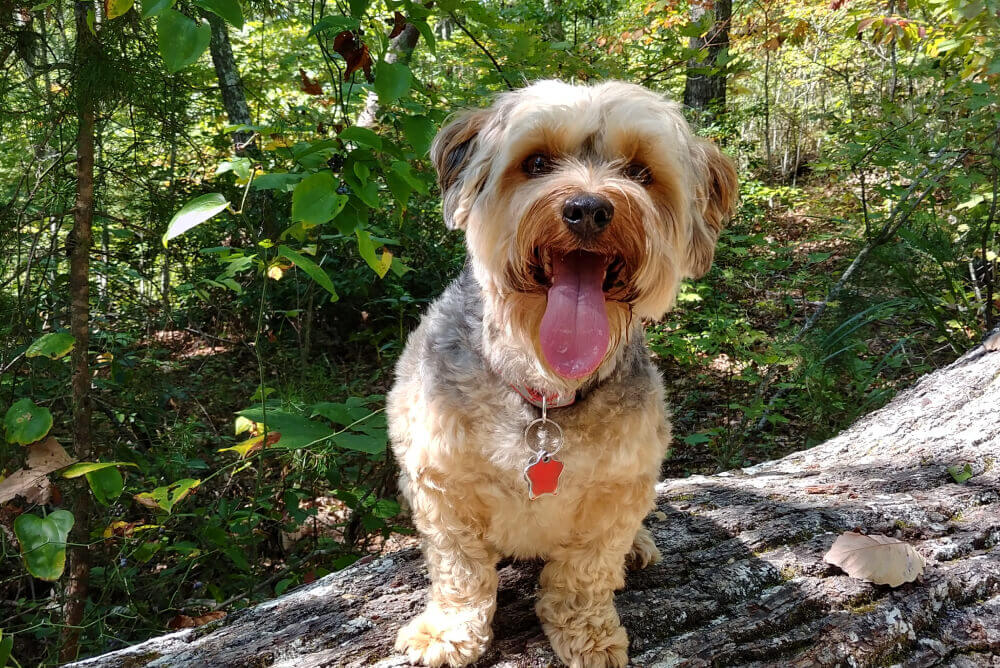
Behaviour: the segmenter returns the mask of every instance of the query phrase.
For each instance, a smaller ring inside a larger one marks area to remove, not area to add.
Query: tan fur
[[[499,97],[490,109],[462,114],[440,132],[432,150],[449,226],[465,229],[471,266],[434,305],[408,341],[388,403],[390,436],[400,469],[400,485],[421,536],[432,585],[427,610],[400,629],[396,647],[412,661],[431,666],[464,666],[476,660],[488,646],[496,603],[496,563],[501,556],[546,559],[536,611],[557,655],[572,668],[626,666],[628,641],[614,607],[613,591],[623,586],[626,558],[637,568],[659,561],[659,554],[642,520],[652,506],[655,482],[670,439],[662,382],[644,350],[642,320],[661,317],[672,305],[681,278],[704,272],[735,193],[735,172],[716,147],[692,135],[675,105],[637,86],[615,82],[579,87],[548,80]],[[560,220],[563,201],[579,192],[600,193],[616,207],[612,225],[583,249],[622,258],[625,284],[605,295],[612,337],[604,362],[588,379],[568,380],[550,370],[541,356],[537,329],[546,305],[546,290],[531,278],[532,252],[582,248]],[[523,441],[523,429],[539,413],[510,388],[512,382],[550,393],[584,392],[577,404],[550,412],[565,433],[559,494],[530,500],[523,474],[531,453]],[[525,158],[540,151],[556,157],[556,169],[541,178],[526,178],[520,167]],[[624,168],[635,159],[651,168],[653,183],[644,185],[625,177]]]

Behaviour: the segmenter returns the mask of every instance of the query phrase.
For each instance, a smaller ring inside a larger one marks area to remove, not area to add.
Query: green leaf
[[[57,580],[63,573],[66,557],[66,540],[74,522],[73,514],[65,510],[56,510],[44,518],[25,513],[17,517],[14,522],[14,530],[19,542],[21,553],[28,571],[35,577],[47,581]]]
[[[11,655],[13,644],[13,636],[8,634],[6,637],[0,631],[0,668],[7,666]]]
[[[348,0],[351,13],[352,16],[359,19],[362,18],[370,3],[370,0]]]
[[[347,403],[319,402],[312,406],[312,416],[320,415],[334,423],[345,427],[351,425],[372,415],[371,411],[356,397],[352,397]]]
[[[432,55],[436,55],[436,43],[433,31],[426,20],[411,18],[410,23],[415,26],[418,31],[425,40]]]
[[[343,142],[353,142],[361,146],[365,146],[377,150],[381,150],[382,146],[382,140],[376,133],[369,129],[357,126],[351,126],[341,131],[338,136]]]
[[[134,0],[107,0],[106,4],[107,16],[108,19],[115,19],[127,13],[132,7],[134,3]]]
[[[27,349],[25,353],[26,357],[31,358],[41,356],[45,356],[51,359],[58,359],[66,355],[73,349],[75,342],[75,338],[71,335],[67,333],[50,333],[42,336],[34,341]]]
[[[418,156],[423,156],[427,154],[436,132],[435,124],[425,116],[406,116],[401,119],[401,123],[403,127],[404,134]]]
[[[349,199],[347,195],[338,193],[339,183],[330,172],[324,171],[312,175],[301,181],[293,191],[292,219],[313,226],[328,222],[337,216],[344,207]]]
[[[333,174],[325,170],[316,173],[302,180],[294,189],[292,199],[292,220],[317,225],[325,223],[333,219],[343,208],[347,204],[348,196],[337,193],[338,184]]]
[[[329,275],[318,265],[310,259],[295,251],[285,246],[279,246],[278,253],[292,262],[331,294],[334,301],[338,299],[338,296]]]
[[[163,244],[165,248],[168,241],[180,235],[194,227],[206,221],[225,210],[230,204],[220,193],[210,193],[193,199],[188,202],[173,216],[163,237]]]
[[[152,492],[146,493],[142,493],[136,496],[140,503],[152,501],[156,505],[165,511],[170,513],[175,505],[189,494],[190,492],[201,484],[201,480],[195,479],[181,479],[169,485],[155,488]]]
[[[245,572],[251,572],[251,567],[243,552],[235,547],[230,547],[223,550],[223,553],[241,570]]]
[[[91,9],[87,11],[86,22],[87,26],[91,34],[96,38],[98,37],[96,30],[96,16],[95,11]]]
[[[400,514],[401,510],[400,504],[394,500],[386,499],[379,499],[373,506],[372,511],[374,515],[383,519],[388,519]]]
[[[964,467],[960,469],[957,465],[947,467],[947,471],[952,477],[956,483],[962,484],[974,476],[970,463],[966,463]]]
[[[333,438],[333,442],[339,447],[346,449],[363,452],[369,454],[380,454],[386,451],[387,439],[384,432],[380,435],[356,433],[342,433],[337,435]]]
[[[121,495],[124,489],[124,481],[122,476],[118,469],[113,467],[109,467],[96,470],[85,474],[89,485],[97,501],[102,505],[107,506]]]
[[[401,63],[390,63],[382,62],[376,67],[374,87],[381,104],[386,105],[396,101],[409,91],[411,74],[409,68]]]
[[[62,477],[69,479],[76,478],[80,476],[111,467],[126,466],[138,467],[135,463],[120,461],[113,461],[111,462],[82,462],[71,465],[63,471]]]
[[[425,195],[428,194],[429,190],[427,183],[416,173],[413,171],[412,167],[409,163],[402,161],[396,161],[391,164],[391,169],[402,178],[415,190]]]
[[[238,29],[242,29],[244,24],[244,19],[242,9],[238,0],[195,0],[194,4],[217,15],[231,25]]]
[[[244,181],[249,179],[251,163],[249,159],[245,157],[241,157],[231,160],[227,160],[220,163],[215,172],[215,177],[231,171],[235,172],[237,177]]]
[[[248,408],[237,414],[254,422],[266,424],[269,430],[280,433],[281,437],[272,447],[282,447],[290,449],[294,449],[306,447],[328,438],[333,435],[334,431],[325,425],[308,419],[301,416],[274,409],[269,409],[265,412],[260,408]]]
[[[311,37],[319,33],[329,31],[334,31],[337,33],[347,30],[357,30],[360,26],[360,22],[355,18],[338,15],[328,15],[321,18],[312,28],[306,37]]]
[[[141,15],[144,19],[159,15],[164,11],[168,9],[173,5],[175,0],[142,0],[142,10]]]
[[[197,22],[174,10],[166,10],[158,17],[158,41],[160,53],[169,72],[176,72],[197,61],[208,47],[211,37],[211,30],[207,21],[201,19]]]
[[[46,408],[37,406],[30,398],[23,398],[12,405],[6,413],[4,420],[5,435],[8,442],[24,445],[30,444],[43,438],[49,431],[53,424],[53,419],[50,411]]]
[[[299,183],[305,175],[301,173],[270,173],[256,177],[253,183],[253,189],[258,190],[284,190],[289,186]]]
[[[384,250],[381,257],[377,257],[374,244],[368,230],[356,229],[356,236],[358,241],[359,253],[373,271],[382,279],[388,271],[390,263],[382,261],[386,256]],[[391,253],[388,257],[391,263]]]

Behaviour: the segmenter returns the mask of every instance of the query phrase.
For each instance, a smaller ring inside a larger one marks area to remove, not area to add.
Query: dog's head
[[[475,275],[501,324],[540,354],[550,370],[567,379],[582,379],[593,373],[622,340],[633,317],[658,319],[672,306],[681,279],[704,274],[711,264],[715,243],[736,196],[736,173],[730,161],[713,144],[692,134],[677,105],[637,85],[613,82],[591,86],[545,81],[499,96],[490,109],[462,113],[444,127],[434,141],[431,156],[438,172],[447,226],[465,230]]]

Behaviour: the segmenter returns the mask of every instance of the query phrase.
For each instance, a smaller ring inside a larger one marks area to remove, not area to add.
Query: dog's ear
[[[462,194],[465,169],[475,148],[477,136],[491,113],[487,110],[464,111],[454,117],[438,132],[431,146],[430,156],[438,175],[438,184],[442,194],[442,210],[445,223],[449,229],[465,228],[466,208],[462,206]]]
[[[713,143],[696,137],[692,147],[696,176],[692,234],[689,249],[688,275],[697,278],[707,273],[711,265],[717,240],[725,223],[733,212],[738,192],[737,172],[731,159],[720,151]]]

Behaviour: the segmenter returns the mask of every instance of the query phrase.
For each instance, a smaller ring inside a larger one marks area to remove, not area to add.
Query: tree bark
[[[657,487],[657,510],[647,522],[664,558],[661,563],[631,574],[616,603],[631,640],[630,655],[634,666],[756,666],[997,665],[1000,655],[1000,447],[1000,352],[987,352],[981,345],[948,367],[930,375],[882,409],[866,417],[829,442],[775,461],[723,474],[666,481]],[[427,581],[419,550],[411,548],[358,564],[276,599],[198,629],[181,631],[75,665],[97,668],[128,666],[408,666],[392,649],[395,631],[425,605]],[[501,563],[499,600],[493,646],[476,666],[537,667],[557,665],[532,609],[540,563]],[[921,579],[894,589],[854,580],[822,560],[838,533],[858,529],[906,539],[928,562]],[[946,467],[969,464],[974,476],[962,485],[954,482]]]
[[[208,20],[211,30],[210,51],[227,117],[232,125],[251,125],[252,121],[240,75],[234,57],[225,21],[212,12],[202,10],[202,15]],[[259,153],[252,142],[253,132],[248,129],[232,133],[235,152],[239,155],[246,153],[254,154]]]
[[[242,82],[232,49],[226,22],[212,12],[202,10],[202,15],[208,20],[211,30],[210,50],[227,118],[232,125],[252,125],[252,120]],[[251,190],[247,199],[245,217],[249,220],[258,219],[258,234],[273,239],[277,238],[279,231],[276,226],[273,208],[274,203],[271,191]],[[262,156],[260,149],[255,140],[253,131],[243,130],[232,133],[235,155],[248,157],[254,161],[259,161]],[[166,288],[164,292],[164,300],[167,294]]]
[[[91,377],[88,358],[90,305],[89,300],[89,255],[92,244],[92,224],[94,209],[95,102],[87,90],[78,87],[75,91],[78,123],[76,172],[76,201],[73,213],[74,221],[71,237],[70,275],[69,279],[71,332],[75,339],[72,355],[72,379],[71,383],[74,453],[78,460],[87,461],[93,454],[90,429],[91,415],[90,387]],[[64,625],[59,659],[66,661],[75,659],[78,653],[79,628],[84,615],[89,581],[88,551],[91,503],[86,483],[79,482],[75,485],[73,507],[74,523],[69,540],[71,547],[67,550],[68,576],[65,590]],[[94,10],[93,0],[78,1],[75,5],[76,55],[75,67],[78,74],[95,61],[94,54],[99,47],[87,24],[87,13]]]
[[[705,37],[691,37],[689,47],[696,51],[707,50],[707,56],[702,60],[693,57],[689,60],[684,92],[684,105],[703,113],[724,113],[726,101],[727,76],[724,70],[725,64],[719,62],[720,56],[728,55],[729,41],[729,27],[731,20],[732,0],[716,0],[714,7],[714,25]],[[691,11],[697,21],[705,10],[699,7]]]

